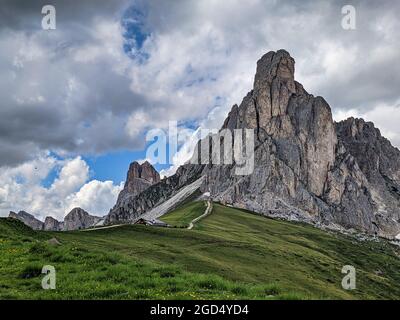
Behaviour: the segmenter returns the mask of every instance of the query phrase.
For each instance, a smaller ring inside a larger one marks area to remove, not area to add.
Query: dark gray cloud
[[[40,27],[42,5],[48,2],[38,1],[3,1],[0,13],[1,18],[0,31],[1,62],[0,91],[3,98],[0,102],[0,143],[4,146],[1,148],[0,165],[17,164],[32,157],[34,151],[40,149],[76,153],[102,153],[112,149],[141,147],[142,141],[127,136],[124,129],[126,119],[134,108],[144,104],[144,99],[130,90],[130,80],[122,64],[129,62],[122,51],[123,39],[114,41],[112,32],[117,32],[115,38],[121,37],[118,29],[121,13],[126,6],[126,1],[84,1],[79,4],[73,4],[69,1],[53,1],[57,11],[57,29],[53,31],[43,31]]]
[[[400,25],[398,17],[400,13],[400,2],[392,0],[376,1],[287,1],[255,1],[241,5],[234,1],[229,1],[219,4],[214,3],[214,8],[207,8],[207,4],[190,1],[182,2],[149,1],[149,24],[160,33],[173,33],[183,29],[189,34],[195,35],[201,27],[209,23],[217,30],[223,33],[226,49],[234,55],[236,51],[252,51],[256,53],[283,48],[287,49],[297,61],[298,76],[317,94],[325,96],[334,108],[358,108],[369,109],[383,102],[393,104],[399,99],[400,75],[399,70],[400,66],[397,62],[400,57],[400,39],[397,35]],[[344,30],[341,25],[342,16],[341,7],[351,4],[356,8],[356,30]]]
[[[0,27],[5,28],[9,28],[28,32],[41,29],[41,13],[42,7],[49,4],[54,5],[57,11],[57,19],[60,27],[67,26],[69,27],[71,23],[77,23],[83,25],[88,25],[92,22],[93,18],[100,17],[120,16],[122,12],[130,2],[127,0],[87,0],[76,2],[65,0],[34,0],[30,1],[22,0],[1,0],[0,15],[1,16]]]

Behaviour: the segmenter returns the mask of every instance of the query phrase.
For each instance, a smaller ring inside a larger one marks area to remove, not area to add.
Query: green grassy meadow
[[[195,201],[183,205],[175,210],[162,216],[160,220],[166,223],[171,226],[175,227],[184,228],[188,227],[191,221],[203,214],[207,206],[206,201]]]
[[[214,203],[213,213],[198,222],[192,230],[133,225],[89,231],[61,232],[35,232],[16,220],[0,218],[0,299],[398,299],[400,295],[400,264],[398,248],[384,241],[358,241],[352,237],[326,232],[304,224],[274,220]],[[187,204],[164,217],[170,223],[183,227],[197,214],[204,212],[204,202]],[[342,266],[352,264],[357,270],[357,290],[347,291],[341,288]],[[57,272],[57,290],[42,290],[41,285],[43,265],[53,265]],[[55,237],[61,245],[49,244],[48,240]]]

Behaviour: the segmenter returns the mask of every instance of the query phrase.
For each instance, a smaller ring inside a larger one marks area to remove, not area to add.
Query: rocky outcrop
[[[238,163],[220,165],[213,162],[214,154],[221,151],[206,144],[204,150],[200,142],[194,158],[201,158],[200,154],[205,150],[211,154],[207,164],[187,164],[179,168],[176,174],[136,195],[126,197],[113,208],[106,219],[106,223],[131,222],[175,195],[181,189],[202,177],[201,192],[209,192],[214,200],[234,206],[247,209],[269,216],[302,221],[334,228],[352,229],[389,238],[395,237],[400,231],[400,151],[392,146],[371,123],[367,123],[360,119],[351,119],[335,124],[328,103],[321,97],[313,97],[294,79],[295,67],[294,59],[284,50],[266,53],[258,62],[253,88],[244,98],[240,105],[234,105],[223,125],[221,130],[250,129],[254,131],[254,170],[248,175],[237,175]]]
[[[9,213],[9,217],[12,218],[17,219],[21,221],[26,225],[30,227],[35,230],[42,230],[44,229],[44,225],[42,221],[39,220],[32,215],[24,211],[20,211],[17,213],[16,213],[12,211]]]
[[[114,206],[106,217],[105,220],[105,224],[126,223],[131,223],[137,221],[141,215],[166,201],[178,193],[180,189],[194,182],[201,177],[203,166],[201,165],[185,165],[180,167],[175,175],[162,180],[158,183],[151,186],[137,195],[132,194],[125,197]]]
[[[136,196],[145,190],[149,187],[159,182],[160,182],[160,175],[148,161],[145,161],[142,165],[135,161],[136,162],[131,163],[128,171],[127,176],[125,183],[124,188],[120,193],[118,197],[117,203],[121,203],[128,197],[132,197]]]
[[[91,215],[84,210],[80,208],[74,208],[65,216],[64,221],[64,225],[63,230],[66,231],[77,230],[89,228],[94,226],[100,222],[103,218]]]
[[[45,218],[44,225],[44,230],[49,231],[62,231],[63,229],[63,222],[60,222],[52,217],[49,216]]]
[[[315,97],[307,92],[302,86],[294,80],[294,61],[286,51],[281,50],[277,52],[269,52],[258,61],[253,90],[249,92],[240,105],[233,107],[222,129],[253,129],[255,133],[254,170],[250,175],[240,176],[235,175],[235,166],[207,166],[203,172],[207,177],[207,188],[216,200],[271,216],[313,222],[329,214],[329,205],[322,200],[328,173],[334,166],[337,140],[330,107],[322,97]]]
[[[342,181],[334,198],[336,204],[340,203],[334,218],[341,224],[347,226],[360,225],[369,232],[385,236],[393,236],[399,233],[400,211],[400,151],[392,145],[386,138],[382,137],[380,131],[370,122],[366,122],[362,119],[349,118],[336,124],[337,135],[342,147],[337,156],[338,162],[335,179],[331,180],[334,184],[338,184],[336,180]],[[351,169],[348,174],[344,171],[341,158],[351,163],[346,167]]]
[[[346,229],[352,228],[364,232],[390,238],[395,237],[400,231],[399,218],[399,199],[396,195],[399,185],[399,151],[390,145],[371,124],[363,125],[364,121],[351,119],[338,124],[333,123],[330,107],[323,98],[310,95],[293,77],[294,63],[287,52],[280,50],[265,55],[258,63],[254,86],[254,90],[250,92],[239,107],[234,106],[224,125],[225,128],[252,128],[256,131],[255,168],[253,174],[243,177],[236,177],[228,167],[223,169],[213,166],[206,169],[210,188],[215,197],[221,201],[271,216],[305,221],[330,226],[339,226]],[[377,169],[379,161],[384,163],[381,169]]]

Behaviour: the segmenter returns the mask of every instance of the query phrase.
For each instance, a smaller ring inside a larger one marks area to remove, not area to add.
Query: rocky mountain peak
[[[371,123],[352,118],[339,123],[333,122],[331,109],[325,99],[308,93],[301,84],[294,80],[295,61],[286,50],[265,53],[257,63],[257,69],[252,90],[244,97],[240,105],[234,105],[221,129],[253,129],[255,134],[254,149],[254,169],[249,175],[237,176],[235,165],[203,165],[187,164],[180,167],[174,175],[142,192],[118,202],[107,218],[107,222],[132,222],[168,202],[195,182],[201,181],[200,193],[208,192],[215,201],[250,210],[267,216],[307,222],[342,229],[353,229],[390,238],[400,237],[400,151],[392,146]],[[143,181],[137,173],[134,181]]]
[[[35,230],[56,231],[66,231],[83,229],[95,226],[104,221],[104,218],[99,217],[91,215],[84,210],[80,208],[73,208],[65,217],[63,223],[50,216],[46,217],[44,222],[41,221],[25,211],[21,211],[17,213],[10,211],[9,217],[20,220],[25,224]]]
[[[254,83],[254,89],[256,90],[260,88],[265,87],[265,85],[271,85],[274,79],[278,79],[284,83],[294,91],[295,89],[294,83],[295,61],[286,50],[281,49],[276,52],[272,51],[268,52],[259,59],[257,63],[257,68]]]
[[[368,178],[375,180],[382,176],[389,184],[389,180],[400,182],[400,152],[397,148],[393,147],[389,140],[382,136],[380,130],[376,128],[372,122],[367,122],[362,119],[352,117],[335,124],[338,138],[345,147],[356,159],[361,169]]]
[[[48,216],[45,218],[44,225],[44,230],[49,231],[59,231],[63,230],[63,223],[50,216]]]
[[[140,175],[141,165],[136,161],[135,161],[130,164],[128,172],[128,181],[130,177],[131,178],[140,177]]]
[[[349,136],[349,135],[355,139],[360,140],[372,140],[381,139],[382,137],[379,129],[375,127],[372,122],[368,122],[363,119],[351,117],[335,124],[338,131],[339,136],[346,135],[344,136]]]
[[[64,217],[67,218],[74,215],[88,216],[90,214],[84,210],[83,209],[79,207],[76,207],[74,208]]]
[[[160,176],[159,174],[153,166],[147,161],[145,161],[141,166],[141,178],[146,180],[153,184],[156,183],[160,182]]]
[[[150,163],[146,161],[141,164],[135,161],[130,164],[125,183],[124,188],[120,193],[118,197],[117,203],[121,203],[125,199],[128,197],[132,197],[136,196],[145,190],[152,185],[160,182],[160,175]]]
[[[64,221],[64,229],[65,231],[72,230],[76,230],[83,229],[94,226],[95,225],[103,219],[100,217],[90,215],[90,214],[81,208],[78,207],[73,209],[65,216]]]
[[[321,97],[315,97],[304,90],[303,86],[294,80],[295,62],[288,52],[283,49],[276,52],[268,52],[258,61],[253,90],[249,92],[242,102],[239,107],[234,106],[224,124],[224,128],[254,128],[257,138],[256,147],[264,143],[269,139],[273,139],[280,158],[292,168],[299,176],[300,180],[310,188],[312,192],[319,196],[323,193],[327,173],[334,163],[337,140],[330,105]]]
[[[20,211],[17,213],[10,211],[9,216],[11,218],[17,219],[21,221],[25,224],[31,227],[32,229],[37,230],[43,230],[44,228],[44,224],[34,216],[24,211]]]
[[[126,187],[135,179],[139,178],[147,181],[151,183],[151,184],[156,183],[160,181],[160,177],[159,174],[151,164],[147,161],[146,160],[143,164],[139,164],[136,160],[135,162],[131,163],[128,170],[127,179],[125,183],[125,187]]]

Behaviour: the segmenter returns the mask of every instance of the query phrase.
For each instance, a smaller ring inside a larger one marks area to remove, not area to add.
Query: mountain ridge
[[[47,216],[43,222],[35,217],[35,216],[24,211],[20,211],[17,213],[10,211],[9,218],[11,218],[19,220],[34,230],[55,231],[67,231],[78,230],[96,226],[103,224],[104,218],[96,216],[91,215],[81,208],[77,207],[74,208],[65,216],[63,221],[59,221],[51,216]]]
[[[131,224],[143,214],[167,200],[183,187],[204,176],[204,180],[200,188],[201,192],[209,192],[215,201],[250,210],[264,215],[292,220],[298,220],[326,227],[352,229],[371,234],[394,239],[400,232],[399,192],[400,188],[400,155],[387,139],[373,133],[373,129],[354,137],[348,134],[346,122],[335,123],[332,118],[331,108],[324,98],[310,94],[294,78],[294,60],[286,50],[266,53],[258,62],[253,88],[244,98],[240,105],[234,105],[228,115],[221,129],[253,129],[255,134],[254,154],[255,160],[254,172],[246,176],[236,176],[234,170],[237,163],[222,165],[188,163],[180,167],[174,175],[150,187],[143,192],[116,205],[106,218],[106,223],[126,222]],[[368,158],[364,164],[361,160],[364,154],[355,146],[360,145],[362,139],[366,140],[364,149],[369,151],[373,159],[385,164],[384,174],[378,174],[380,169],[367,173],[373,167]],[[376,149],[367,149],[369,140],[376,145]],[[384,156],[379,146],[396,159]],[[196,150],[201,153],[200,141]]]

